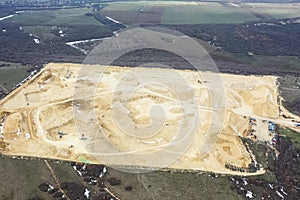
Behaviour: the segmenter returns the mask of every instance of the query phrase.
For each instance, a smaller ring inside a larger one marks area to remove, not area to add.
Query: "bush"
[[[108,181],[111,186],[114,186],[121,185],[121,180],[119,179],[117,179],[113,177],[114,178],[109,178]]]
[[[126,191],[130,191],[134,188],[131,186],[126,186],[125,189]]]
[[[47,183],[43,183],[39,185],[39,189],[44,192],[47,192],[48,190],[49,184]]]

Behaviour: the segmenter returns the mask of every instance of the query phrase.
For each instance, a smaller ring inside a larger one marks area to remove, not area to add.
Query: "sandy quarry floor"
[[[192,71],[148,68],[136,68],[132,73],[132,68],[93,66],[84,66],[86,70],[81,71],[82,65],[57,63],[48,65],[39,73],[10,94],[0,102],[0,132],[2,153],[12,155],[19,155],[81,161],[114,165],[127,165],[153,167],[166,167],[180,169],[202,170],[226,173],[247,175],[247,173],[231,171],[225,167],[225,163],[246,168],[251,161],[251,157],[239,138],[249,129],[249,117],[277,119],[279,114],[277,83],[276,77],[268,76],[245,76],[222,74],[219,77],[224,89],[207,87],[212,73],[206,72],[200,74]],[[224,93],[216,96],[217,101],[211,101],[212,91]],[[268,138],[265,124],[261,131],[262,138]],[[153,109],[153,106],[160,106],[164,111]],[[100,80],[96,75],[104,72]],[[194,118],[199,125],[194,126]],[[262,169],[255,173],[263,173]]]

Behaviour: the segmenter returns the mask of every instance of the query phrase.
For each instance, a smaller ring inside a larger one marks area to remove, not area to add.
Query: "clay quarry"
[[[163,167],[182,170],[198,170],[232,174],[250,175],[264,173],[264,168],[251,173],[247,169],[251,163],[256,163],[255,158],[243,143],[240,137],[247,137],[255,140],[272,141],[272,136],[268,130],[268,124],[260,122],[264,119],[269,120],[280,120],[278,99],[277,80],[276,76],[248,76],[224,74],[219,74],[224,97],[220,94],[217,102],[224,102],[218,107],[211,99],[210,89],[218,91],[218,88],[208,88],[209,78],[212,72],[201,72],[201,77],[196,71],[153,68],[135,68],[133,73],[131,68],[122,67],[84,66],[79,64],[57,63],[51,63],[0,101],[0,146],[2,154],[58,159],[82,162],[97,163],[118,166],[151,167]],[[100,79],[84,77],[84,70],[88,74],[102,74]],[[164,76],[168,77],[163,82],[168,88],[156,83]],[[255,133],[251,133],[253,119],[257,120]],[[227,167],[228,165],[237,167],[245,170],[233,171]],[[140,79],[151,80],[152,84],[142,84]],[[158,105],[164,110],[163,116],[159,110],[152,108]],[[183,88],[183,79],[190,88]],[[171,90],[182,87],[177,93]],[[192,100],[194,104],[185,106]],[[186,142],[176,144],[181,139]],[[178,75],[170,76],[171,71]],[[193,126],[195,118],[197,126]],[[128,76],[129,72],[135,76]],[[175,144],[169,148],[170,143]]]

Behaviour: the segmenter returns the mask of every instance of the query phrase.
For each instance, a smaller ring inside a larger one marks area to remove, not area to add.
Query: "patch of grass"
[[[253,153],[255,155],[255,159],[259,165],[260,164],[262,167],[263,168],[267,168],[268,166],[269,159],[268,155],[269,151],[271,154],[273,150],[268,147],[267,144],[266,144],[259,142],[254,142],[247,138],[243,138],[242,140],[244,144],[248,144],[248,145],[250,149]]]
[[[275,173],[270,171],[265,171],[267,172],[261,175],[258,175],[246,177],[250,180],[254,180],[252,181],[259,180],[263,180],[269,183],[273,183],[277,182],[277,179]],[[261,190],[260,188],[256,188],[256,189]]]
[[[158,171],[139,174],[122,172],[112,169],[108,169],[109,173],[105,178],[105,184],[115,195],[121,199],[213,199],[229,199],[227,200],[236,199],[243,199],[243,197],[239,196],[236,192],[230,189],[230,182],[227,176],[221,176],[214,178],[207,173],[202,174],[192,173],[166,172]],[[111,186],[106,179],[116,178],[121,180],[121,184],[116,186]],[[132,186],[132,190],[128,191],[124,190],[126,186]]]
[[[229,23],[241,23],[254,20],[259,20],[259,16],[267,16],[271,18],[281,18],[296,17],[300,16],[300,12],[298,8],[288,7],[290,8],[282,7],[258,7],[244,8],[242,7],[224,6],[216,2],[194,2],[172,1],[135,1],[131,2],[116,2],[108,3],[108,6],[103,9],[103,13],[107,14],[111,17],[121,21],[129,23],[129,24],[136,23],[134,17],[127,18],[125,13],[134,16],[140,12],[144,12],[150,10],[154,6],[164,7],[164,11],[161,24],[197,24],[201,23],[205,24],[218,23],[216,24]]]
[[[60,183],[61,182],[81,182],[82,180],[82,179],[72,167],[68,162],[60,161],[48,161],[48,162],[52,168],[57,177]]]
[[[91,161],[83,157],[79,157],[79,161],[83,163],[89,164],[92,163]]]
[[[221,61],[230,62],[239,63],[243,64],[251,62],[251,58],[250,57],[243,54],[241,54],[235,53],[237,54],[232,53],[217,49],[217,50],[211,52],[210,54],[214,60],[215,59],[217,61]]]
[[[300,59],[296,57],[288,56],[277,56],[257,55],[253,55],[251,56],[240,53],[232,53],[221,50],[215,50],[210,53],[210,54],[214,60],[221,61],[230,62],[244,64],[250,65],[257,68],[266,68],[283,71],[299,71],[299,65]]]
[[[256,179],[262,179],[268,182],[276,182],[276,176],[274,172],[275,168],[275,164],[276,154],[274,150],[275,149],[270,148],[266,143],[260,142],[254,142],[247,138],[243,138],[242,140],[244,144],[248,144],[249,147],[252,153],[253,153],[258,164],[260,164],[266,171],[267,172],[261,175],[249,177],[249,179],[255,180]]]
[[[298,149],[300,149],[300,133],[288,128],[279,128],[278,130],[279,134],[286,137],[291,140],[291,142],[293,143],[293,147],[294,146]]]
[[[257,161],[261,164],[262,164],[263,167],[266,168],[268,164],[267,152],[268,148],[267,149],[266,145],[262,144],[257,144],[256,146],[255,144],[255,148],[254,150]]]
[[[166,6],[176,5],[181,6],[187,5],[191,5],[214,6],[222,6],[217,2],[191,2],[179,0],[178,1],[170,0],[162,0],[164,1],[158,0],[152,0],[148,1],[124,1],[107,3],[108,5],[112,5],[114,7],[110,7],[110,9],[115,8],[120,8],[126,6]]]
[[[103,25],[93,17],[80,15],[78,16],[72,16],[58,17],[54,18],[47,22],[48,24],[65,25]]]
[[[113,3],[103,9],[102,12],[106,13],[111,17],[129,23],[134,23],[134,21],[130,21],[124,18],[127,17],[122,15],[122,12],[129,13],[132,15],[136,14],[150,10],[154,6],[159,6],[164,7],[164,12],[162,18],[162,24],[187,24],[210,23],[241,23],[246,21],[258,19],[255,16],[241,8],[225,7],[221,6],[217,3],[206,3],[180,2],[150,2],[139,2]],[[134,17],[130,19],[135,20]]]
[[[48,24],[55,25],[76,25],[80,24],[91,25],[103,25],[93,17],[84,15],[87,13],[92,12],[92,10],[87,8],[73,8],[71,9],[61,9],[55,10],[33,11],[27,11],[23,13],[21,13],[11,18],[7,19],[7,22],[11,22],[23,24],[28,25],[44,25]]]
[[[137,1],[134,5],[134,3],[123,3],[120,2],[116,3],[110,4],[103,9],[103,10],[108,11],[137,11],[143,7],[143,6],[147,6],[145,5],[139,4]]]
[[[52,195],[51,195],[46,192],[42,192],[39,188],[40,183],[49,183],[56,187],[56,183],[49,169],[43,160],[37,159],[30,160],[22,159],[14,159],[8,156],[2,155],[0,153],[0,200],[23,200],[30,199],[34,197],[38,199],[49,200],[53,199]],[[63,161],[47,160],[57,178],[60,183],[65,182],[69,182],[76,183],[83,186],[91,191],[91,194],[96,194],[99,190],[98,188],[92,185],[88,185],[83,179],[83,177],[79,176],[70,164],[69,162]]]
[[[51,196],[46,193],[40,191],[39,186],[42,182],[49,182],[54,183],[50,172],[47,168],[44,162],[39,160],[19,160],[0,155],[0,199],[8,199],[12,200],[27,199],[34,197],[39,197],[39,199],[52,199]]]
[[[27,66],[20,66],[20,64],[13,63],[12,62],[10,67],[0,68],[0,85],[4,87],[9,91],[10,90],[20,82],[26,78],[30,73],[26,71],[30,68]],[[0,63],[2,63],[1,61]]]
[[[275,183],[277,180],[276,176],[274,172],[266,171],[266,173],[262,175],[251,177],[250,178],[256,179],[260,179],[264,180],[269,183]]]
[[[298,8],[270,8],[267,7],[263,8],[254,8],[250,9],[253,10],[255,12],[261,13],[269,15],[274,18],[289,18],[298,17],[300,16],[300,12]]]
[[[253,56],[252,65],[264,67],[279,68],[289,71],[299,71],[299,58],[295,57],[287,56],[269,56],[257,55]]]
[[[43,40],[50,40],[56,37],[52,32],[51,34],[51,26],[24,26],[23,29],[26,33],[30,33],[39,37]]]
[[[288,75],[284,77],[280,77],[279,82],[280,80],[280,84],[283,88],[284,87],[299,89],[296,87],[300,87],[300,77],[297,77]]]
[[[36,24],[43,24],[50,20],[54,18],[54,16],[52,16],[49,14],[45,12],[43,15],[41,11],[30,11],[22,13],[21,13],[13,17],[6,20],[8,22],[18,23],[23,24],[35,25]]]
[[[300,115],[300,108],[299,104],[300,100],[300,79],[299,77],[291,76],[285,76],[283,77],[279,77],[279,79],[278,79],[280,83],[279,89],[284,100],[283,103],[284,107],[288,109],[291,112],[297,115]]]
[[[200,6],[169,6],[165,8],[162,20],[162,24],[187,24],[210,23],[241,23],[252,20],[258,19],[250,13],[246,11],[242,8],[224,7],[214,6],[206,6],[208,7]]]
[[[79,175],[73,168],[70,164],[70,162],[64,161],[58,161],[50,160],[48,162],[52,168],[60,184],[61,183],[69,183],[74,182],[78,184],[83,185],[84,187],[89,189],[89,192],[90,190],[92,194],[98,192],[97,188],[92,185],[90,185],[83,181],[83,177],[79,176]]]

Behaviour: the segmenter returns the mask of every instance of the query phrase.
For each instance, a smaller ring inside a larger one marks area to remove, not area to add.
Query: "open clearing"
[[[46,167],[44,161],[30,160],[14,159],[1,156],[0,169],[1,174],[0,181],[1,179],[0,186],[0,199],[4,200],[5,199],[17,200],[20,199],[29,199],[35,197],[33,196],[38,196],[42,199],[46,200],[50,200],[48,194],[42,193],[38,187],[42,182],[54,182],[49,171]],[[11,181],[15,179],[19,181]],[[71,170],[68,171],[72,172]]]
[[[5,89],[5,90],[9,91],[13,88],[19,83],[27,77],[27,76],[31,73],[27,71],[30,69],[29,66],[22,66],[21,64],[17,63],[0,62],[0,65],[6,64],[8,65],[9,63],[9,66],[1,67],[0,70],[0,88],[2,85]],[[1,91],[1,87],[0,89]]]
[[[11,18],[6,20],[7,22],[11,22],[18,23],[26,25],[79,25],[83,24],[88,25],[103,25],[93,17],[87,16],[84,14],[92,12],[92,10],[88,8],[73,8],[71,9],[62,9],[54,10],[32,11],[26,11],[18,14]]]
[[[254,20],[278,18],[299,17],[300,15],[300,4],[295,3],[287,4],[276,4],[268,3],[267,5],[262,3],[247,3],[205,2],[191,2],[169,1],[141,1],[139,2],[122,2],[110,3],[108,6],[101,10],[101,13],[127,24],[143,23],[174,24],[188,24],[211,23],[241,23]],[[147,21],[142,19],[147,18]]]
[[[225,167],[225,163],[246,169],[253,159],[239,138],[247,135],[250,117],[272,119],[279,119],[279,107],[277,101],[277,78],[272,76],[247,76],[220,74],[226,97],[226,105],[223,110],[219,110],[211,102],[209,90],[206,85],[207,80],[199,78],[199,74],[195,71],[183,70],[174,70],[155,68],[135,68],[135,78],[124,76],[134,68],[114,67],[106,67],[94,65],[64,64],[49,64],[39,73],[3,99],[0,103],[0,129],[2,153],[10,155],[20,155],[51,158],[114,165],[128,166],[157,167],[155,164],[140,160],[130,162],[119,159],[111,159],[107,164],[107,157],[95,156],[95,153],[105,152],[104,146],[96,147],[97,151],[90,150],[89,146],[97,146],[98,138],[92,138],[97,136],[97,128],[101,129],[102,138],[122,152],[133,152],[132,156],[136,154],[148,155],[156,151],[161,154],[160,161],[163,157],[162,145],[166,145],[172,141],[180,128],[188,132],[188,122],[180,124],[181,117],[188,120],[193,118],[193,113],[186,114],[180,105],[176,96],[168,89],[155,85],[139,86],[138,78],[145,79],[149,78],[155,82],[158,77],[164,76],[168,77],[165,82],[182,88],[182,79],[170,78],[170,72],[176,72],[187,81],[192,91],[185,91],[178,96],[186,100],[193,91],[197,108],[199,125],[193,138],[192,142],[186,151],[176,152],[176,147],[173,153],[179,157],[166,167],[177,169],[202,170],[224,173],[243,174],[252,174],[263,173],[263,169],[253,173],[248,173],[232,171]],[[149,125],[153,121],[162,121],[161,116],[155,114],[150,118],[151,107],[159,105],[165,109],[165,117],[163,127],[157,130],[148,129],[150,135],[143,138],[131,134],[138,134],[135,128]],[[85,137],[76,130],[74,116],[78,113],[86,112],[91,105],[96,117],[96,123],[88,114],[83,118],[77,118],[76,126],[87,123],[92,125],[86,128]],[[92,86],[96,85],[95,93],[89,95],[88,90],[81,91],[80,98],[73,100],[74,88]],[[77,76],[82,67],[87,68],[87,73],[98,74],[104,71],[104,75],[99,83],[95,82],[95,77]],[[204,155],[199,155],[205,142],[212,143],[212,149]],[[119,121],[129,122],[130,135],[120,127]],[[223,124],[222,119],[212,118],[214,112],[225,113]],[[221,123],[222,133],[218,136],[213,124]],[[266,138],[269,131],[264,131],[262,126],[258,134],[267,134],[259,137]],[[133,86],[139,88],[133,94],[126,97]],[[203,72],[204,77],[210,77],[211,72]],[[127,107],[119,106],[122,101],[126,102]],[[123,80],[121,89],[117,86],[121,79]],[[89,143],[88,147],[84,145],[85,139]],[[93,127],[94,122],[99,127]],[[208,132],[215,134],[207,136]],[[151,131],[157,131],[153,135]]]

